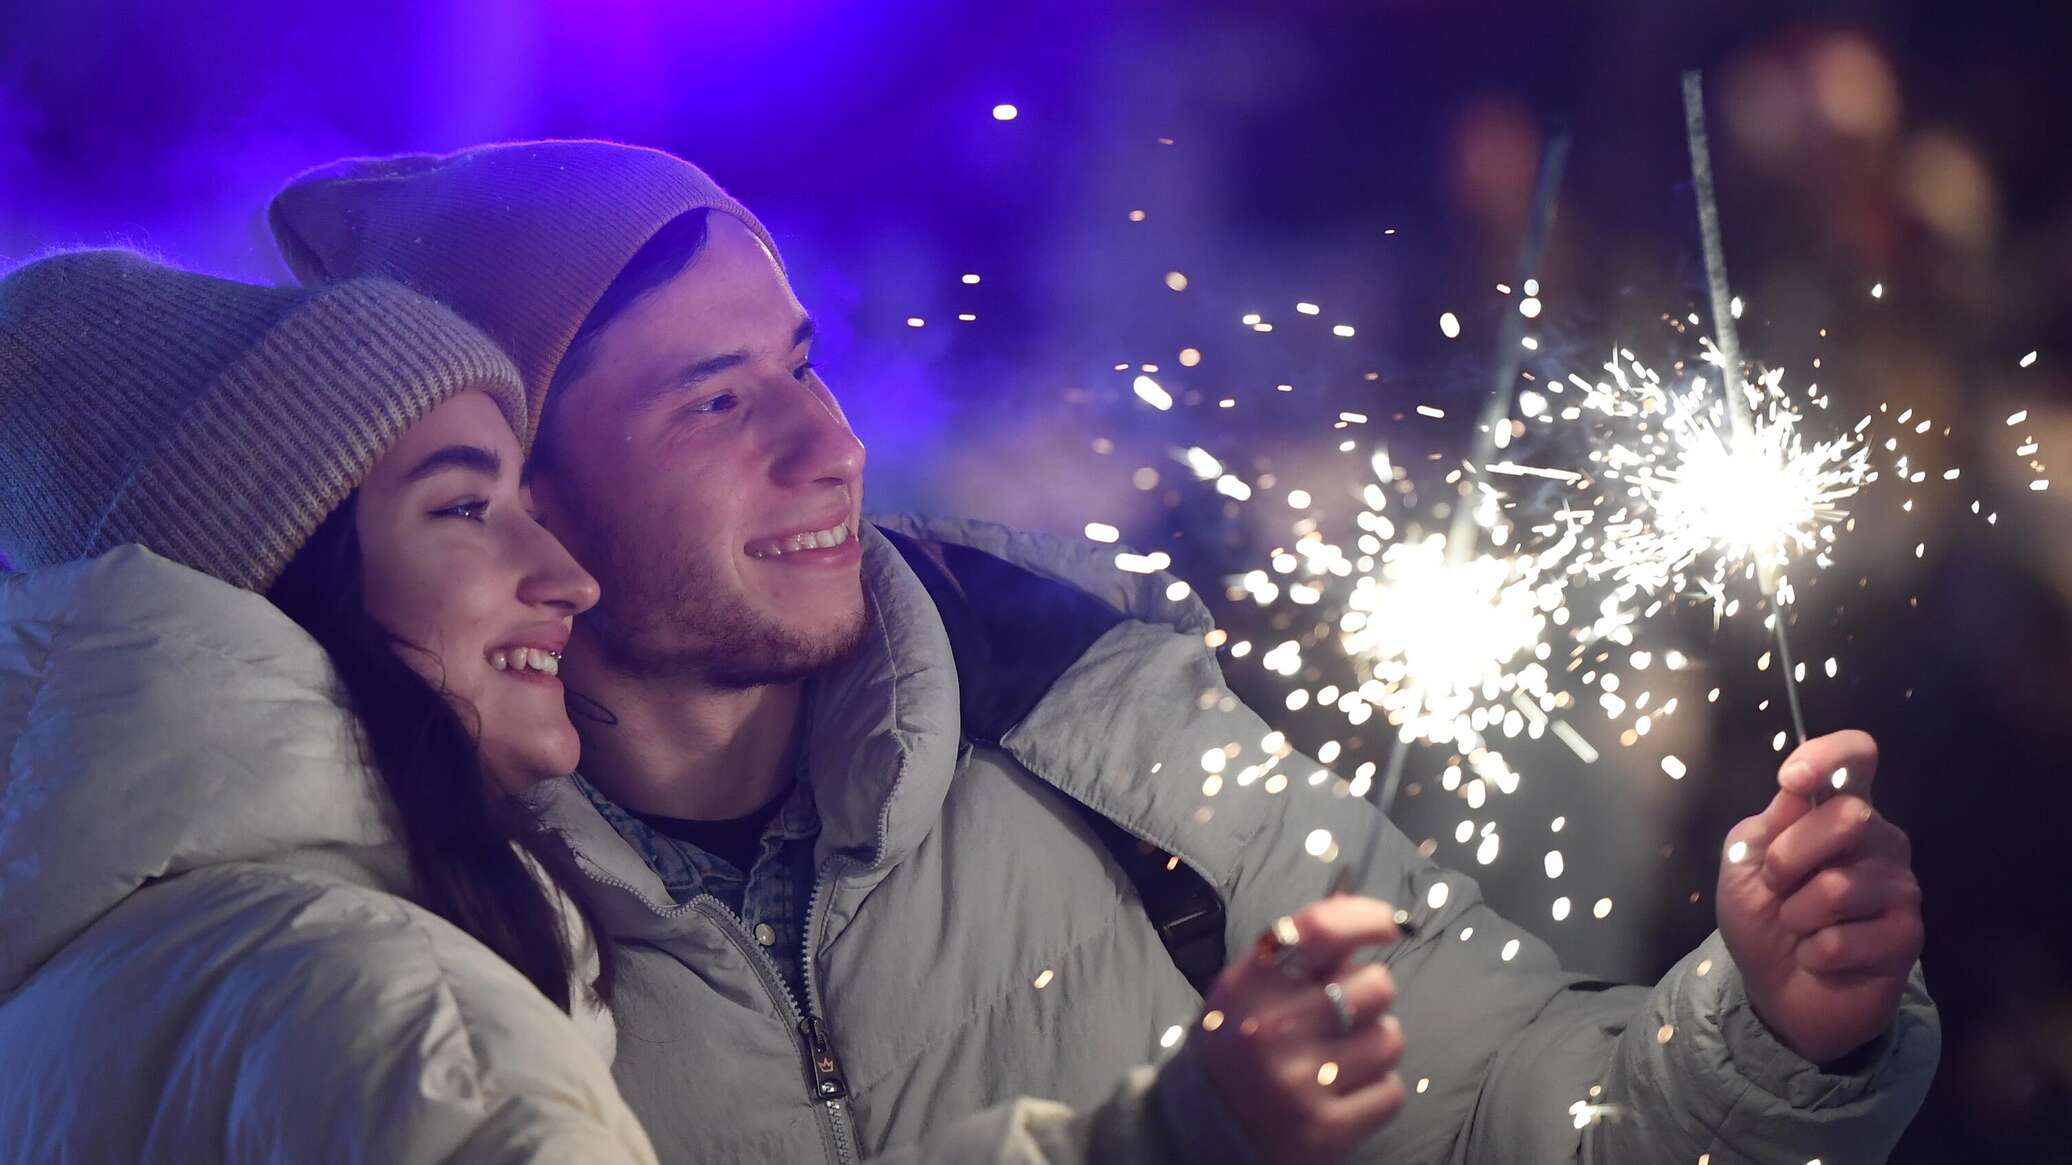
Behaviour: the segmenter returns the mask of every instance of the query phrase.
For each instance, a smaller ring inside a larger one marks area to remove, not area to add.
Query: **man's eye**
[[[480,522],[485,520],[491,504],[485,498],[465,501],[434,511],[432,516],[458,518]]]
[[[739,405],[739,397],[731,392],[722,392],[698,401],[688,407],[685,412],[692,414],[715,414],[729,412]]]
[[[819,362],[807,361],[800,364],[793,372],[795,379],[803,382],[819,370],[822,366]]]

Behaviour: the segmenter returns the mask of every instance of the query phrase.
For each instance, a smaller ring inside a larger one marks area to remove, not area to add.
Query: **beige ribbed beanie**
[[[21,570],[68,561],[132,542],[244,588],[263,590],[397,437],[439,403],[468,388],[488,392],[520,433],[527,415],[517,370],[492,342],[443,307],[386,280],[356,280],[319,289],[267,288],[176,270],[123,250],[64,253],[23,266],[0,281],[0,552]]]
[[[600,141],[541,141],[482,146],[452,154],[342,160],[300,175],[274,198],[268,212],[273,234],[290,268],[306,283],[371,275],[394,278],[450,306],[510,351],[523,377],[535,423],[554,375],[582,323],[626,264],[663,226],[689,211],[708,209],[731,215],[749,227],[775,256],[776,246],[761,224],[696,166],[660,151]]]

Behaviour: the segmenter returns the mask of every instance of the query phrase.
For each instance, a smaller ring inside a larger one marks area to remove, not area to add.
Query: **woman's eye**
[[[441,509],[433,511],[433,516],[457,518],[480,522],[485,520],[491,503],[484,499],[475,499],[457,503]]]

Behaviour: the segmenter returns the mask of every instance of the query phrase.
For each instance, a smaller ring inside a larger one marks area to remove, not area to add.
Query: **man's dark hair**
[[[535,468],[550,462],[554,446],[550,436],[566,393],[562,390],[588,367],[595,337],[642,298],[673,279],[693,263],[707,241],[710,211],[701,208],[676,217],[656,232],[624,266],[577,329],[553,377],[539,423],[532,464]]]
[[[451,700],[406,664],[395,649],[402,642],[376,623],[364,606],[354,493],[323,522],[267,593],[270,600],[312,635],[329,653],[352,711],[362,724],[362,756],[389,797],[421,902],[504,958],[561,1009],[571,1010],[571,978],[578,956],[547,891],[519,856],[519,849],[535,860],[588,926],[597,944],[601,971],[589,989],[602,1002],[610,999],[615,963],[612,945],[569,854],[516,799],[493,785],[481,766],[478,741]]]

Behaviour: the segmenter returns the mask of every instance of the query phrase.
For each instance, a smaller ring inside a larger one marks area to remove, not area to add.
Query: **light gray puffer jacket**
[[[1249,1160],[1251,1153],[1188,1051],[1162,1052],[1167,1032],[1191,1024],[1201,1001],[1173,964],[1129,882],[1070,801],[1075,799],[1184,861],[1217,888],[1227,906],[1226,949],[1237,953],[1275,917],[1323,896],[1333,871],[1303,848],[1311,830],[1329,829],[1372,895],[1410,908],[1420,934],[1388,952],[1409,1047],[1399,1071],[1421,1090],[1359,1158],[1393,1163],[1688,1162],[1865,1162],[1883,1159],[1923,1097],[1939,1051],[1935,1014],[1916,974],[1897,1023],[1858,1075],[1827,1075],[1781,1046],[1750,1012],[1736,968],[1716,934],[1650,989],[1596,984],[1562,973],[1544,944],[1483,906],[1473,880],[1437,866],[1306,756],[1263,753],[1270,729],[1225,689],[1198,601],[1166,599],[1168,578],[1121,573],[1108,551],[984,524],[880,518],[878,524],[918,539],[970,547],[1101,600],[1123,616],[1074,661],[996,747],[971,744],[960,732],[959,681],[942,617],[908,564],[876,528],[862,533],[871,640],[860,658],[815,679],[808,764],[823,822],[807,931],[809,999],[798,1000],[734,916],[710,897],[672,906],[657,877],[570,784],[545,786],[541,806],[593,881],[621,950],[616,1078],[666,1161]],[[1203,787],[1203,754],[1233,743],[1241,750],[1214,796]]]
[[[610,1017],[585,1007],[574,1021],[483,944],[410,899],[410,874],[323,649],[267,600],[129,545],[94,559],[0,578],[0,974],[0,1163],[152,1162],[646,1163],[655,1153],[609,1077]]]

